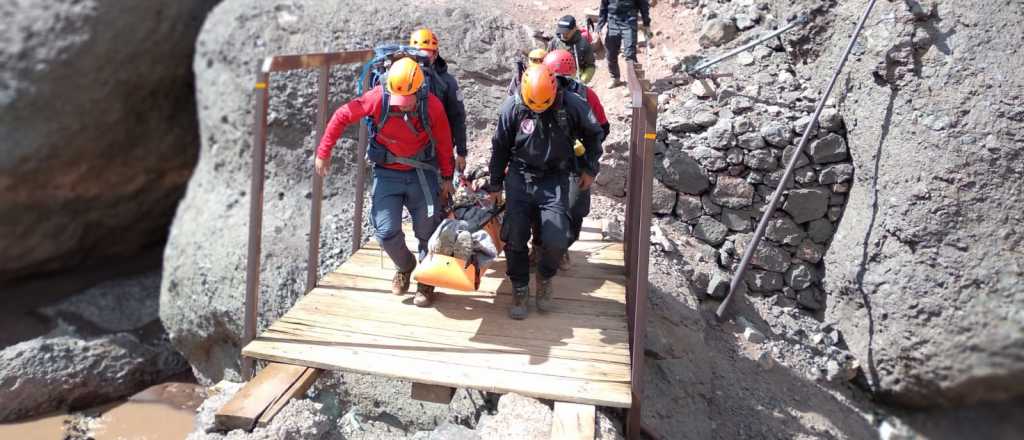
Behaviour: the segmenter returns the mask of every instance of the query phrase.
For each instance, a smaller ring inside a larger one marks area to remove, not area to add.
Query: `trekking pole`
[[[816,109],[806,127],[796,150],[791,157],[778,186],[772,196],[769,203],[760,220],[752,238],[745,250],[739,266],[730,284],[729,292],[716,311],[716,315],[719,320],[723,318],[739,286],[743,281],[743,277],[766,229],[768,221],[774,211],[804,149],[812,131],[816,128],[820,114],[824,107],[828,97],[831,93],[865,23],[877,0],[870,0],[859,22],[856,27],[847,47],[838,64],[826,89],[818,98]]]
[[[806,14],[800,14],[785,26],[763,37],[744,45],[718,57],[700,64],[695,67],[687,69],[686,73],[692,76],[698,76],[700,72],[730,58],[751,48],[761,44],[786,32],[799,25],[806,24],[809,20]]]

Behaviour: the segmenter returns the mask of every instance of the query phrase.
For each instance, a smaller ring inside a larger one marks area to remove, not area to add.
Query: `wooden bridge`
[[[267,329],[257,333],[256,319],[259,279],[268,86],[271,71],[318,69],[320,74],[318,127],[321,134],[326,123],[329,68],[333,65],[368,61],[370,51],[348,52],[272,57],[263,62],[256,85],[256,124],[254,140],[243,365],[243,376],[251,381],[216,415],[221,427],[249,429],[268,422],[292,398],[302,396],[323,369],[385,376],[412,382],[412,398],[447,403],[457,387],[500,393],[510,392],[556,401],[552,438],[594,438],[595,405],[629,409],[627,437],[638,438],[641,431],[643,337],[645,325],[653,152],[656,100],[638,65],[627,68],[633,111],[630,145],[630,169],[624,241],[606,241],[597,222],[587,221],[580,239],[570,249],[574,264],[555,278],[552,311],[532,314],[523,322],[507,318],[513,288],[505,276],[506,262],[501,257],[485,273],[478,292],[443,291],[431,308],[412,306],[412,295],[397,296],[389,293],[394,268],[373,241],[364,244],[362,233],[363,197],[357,197],[353,225],[353,248],[348,261],[318,280],[320,213],[323,180],[314,175],[306,295]],[[356,195],[365,192],[366,167],[357,167]],[[362,161],[366,144],[365,125],[353,160]],[[255,378],[254,360],[268,361]],[[407,230],[410,248],[417,247],[412,232]]]

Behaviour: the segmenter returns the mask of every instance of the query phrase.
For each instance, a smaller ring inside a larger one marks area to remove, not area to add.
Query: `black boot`
[[[522,286],[514,287],[514,304],[509,310],[509,315],[511,319],[517,320],[521,320],[526,318],[528,314],[528,307],[529,289],[528,285]]]
[[[552,278],[543,278],[538,275],[535,280],[536,286],[535,285],[536,305],[538,312],[545,312],[550,311],[552,292]]]

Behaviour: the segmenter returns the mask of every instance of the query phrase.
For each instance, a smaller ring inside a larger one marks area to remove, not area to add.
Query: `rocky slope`
[[[108,0],[46,1],[14,0],[0,4],[4,25],[0,30],[0,128],[0,234],[0,281],[28,274],[71,267],[87,257],[130,254],[162,241],[196,159],[198,145],[192,75],[189,67],[195,39],[204,15],[218,0],[196,0],[169,2],[121,2]]]
[[[176,216],[165,255],[161,316],[179,350],[188,358],[201,381],[212,382],[237,375],[245,275],[252,117],[251,82],[262,57],[277,54],[359,49],[386,42],[405,41],[411,30],[427,24],[441,37],[442,55],[448,58],[466,97],[470,138],[485,139],[511,74],[513,54],[528,44],[528,34],[510,21],[457,7],[418,7],[402,2],[383,5],[341,0],[312,2],[252,0],[231,0],[220,4],[210,15],[199,38],[195,62],[202,147],[198,167]],[[306,72],[272,76],[264,224],[261,314],[263,326],[280,316],[302,292],[304,284],[312,151],[317,141],[313,127],[316,81]],[[354,168],[354,142],[349,134],[336,150],[332,173],[326,180],[320,268],[325,271],[337,267],[349,248]],[[354,95],[357,66],[334,68],[330,104],[332,110]]]
[[[846,143],[855,173],[841,175],[850,182],[846,206],[818,272],[826,295],[824,319],[841,331],[842,342],[856,358],[871,389],[880,397],[900,405],[927,406],[958,404],[1015,396],[1024,392],[1024,290],[1021,281],[1024,273],[1021,180],[1020,138],[1022,82],[1014,73],[1024,66],[1016,45],[1022,33],[999,2],[975,2],[971,8],[958,8],[947,2],[878,2],[843,75],[821,127],[830,132],[835,121],[844,121]],[[757,49],[722,66],[737,75],[723,81],[719,102],[733,90],[756,89],[765,81],[799,83],[806,92],[781,102],[787,111],[810,103],[827,81],[866,2],[740,2],[701,2],[708,25],[704,28],[707,45],[737,45],[755,36],[775,19],[806,11],[813,18],[810,26],[784,36],[785,52]],[[697,238],[718,240],[719,225],[698,220],[691,232]],[[666,121],[689,110],[679,103],[669,107]],[[694,152],[701,146],[693,139],[684,146]],[[810,147],[811,163],[818,162],[814,142]],[[755,102],[755,107],[771,111],[771,103]],[[752,291],[767,279],[754,276]],[[818,185],[826,177],[825,170],[818,170]],[[700,124],[699,113],[686,120]],[[690,155],[698,163],[708,155]],[[758,13],[768,20],[757,26]]]

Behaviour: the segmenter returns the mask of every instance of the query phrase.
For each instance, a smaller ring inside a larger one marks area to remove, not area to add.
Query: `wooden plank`
[[[267,426],[272,419],[293,399],[302,397],[313,384],[319,376],[321,370],[315,368],[305,367],[306,369],[295,383],[282,394],[259,418],[257,426],[262,427]]]
[[[595,436],[595,424],[596,410],[594,406],[582,404],[561,402],[555,402],[554,407],[552,423],[551,440],[594,440]]]
[[[491,368],[466,366],[452,367],[449,362],[442,362],[408,358],[396,353],[384,354],[380,352],[355,347],[335,346],[324,346],[294,342],[265,341],[257,339],[245,347],[243,353],[248,356],[255,356],[278,362],[295,362],[312,367],[378,375],[416,382],[460,388],[470,388],[499,393],[513,392],[544,399],[626,408],[631,405],[630,386],[628,382],[590,381],[525,372],[507,371],[497,371]]]
[[[450,387],[413,382],[411,389],[411,398],[415,400],[442,404],[446,405],[450,403],[454,395],[455,389]]]
[[[256,424],[260,416],[307,371],[307,367],[282,363],[271,363],[250,381],[226,404],[215,414],[215,424],[219,427],[226,430],[238,429],[251,430]]]

